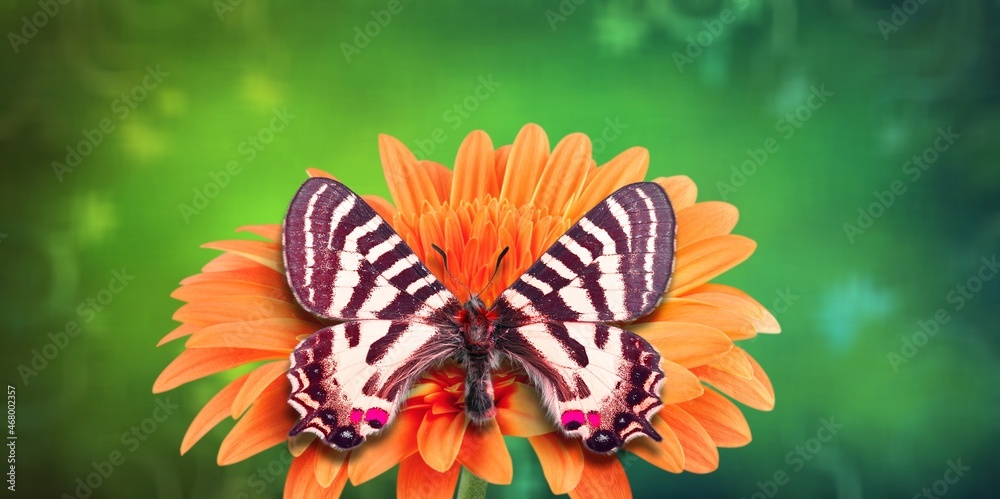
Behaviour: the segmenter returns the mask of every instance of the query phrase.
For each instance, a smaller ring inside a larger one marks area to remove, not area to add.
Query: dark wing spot
[[[329,442],[342,449],[349,449],[360,445],[364,439],[352,426],[343,426],[336,429],[329,437]]]
[[[601,453],[608,453],[613,451],[621,445],[620,439],[618,437],[614,432],[602,429],[597,431],[589,438],[585,442],[586,446],[593,451]]]
[[[377,388],[378,382],[380,378],[379,374],[377,372],[371,376],[364,385],[362,389],[362,393],[367,396],[374,395]]]
[[[304,391],[308,396],[321,405],[324,404],[327,398],[327,393],[320,385],[316,384],[305,389]]]
[[[626,398],[626,400],[631,406],[635,406],[639,404],[648,397],[642,388],[637,386],[632,388]]]
[[[600,324],[596,328],[595,341],[595,345],[599,348],[604,349],[607,342],[609,338],[609,329],[606,325]]]
[[[386,354],[389,348],[391,348],[407,328],[409,324],[402,322],[393,322],[389,327],[387,332],[384,336],[373,342],[367,354],[366,361],[369,365],[373,365],[383,358]]]
[[[349,348],[354,348],[359,344],[360,340],[360,322],[349,322],[345,324],[345,338],[347,339]]]
[[[577,374],[574,377],[576,388],[577,394],[579,398],[588,398],[591,394],[589,388],[583,379]]]
[[[557,339],[562,347],[573,361],[580,367],[585,367],[590,363],[584,346],[570,336],[567,329],[564,325],[556,323],[548,324],[548,329],[551,335]]]

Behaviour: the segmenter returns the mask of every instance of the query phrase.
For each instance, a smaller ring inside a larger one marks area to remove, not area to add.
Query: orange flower
[[[469,298],[466,288],[447,274],[431,245],[445,249],[453,277],[474,291],[486,287],[501,248],[511,248],[500,274],[480,296],[488,305],[585,212],[620,187],[644,179],[649,159],[646,149],[635,147],[597,168],[591,157],[591,141],[583,134],[569,134],[551,150],[545,133],[537,125],[526,125],[511,145],[495,149],[485,132],[472,132],[460,147],[453,172],[438,163],[418,160],[399,140],[382,135],[379,142],[383,168],[395,206],[376,196],[363,198],[394,227],[432,272],[462,301]],[[747,259],[756,247],[752,239],[730,234],[739,216],[734,206],[720,202],[695,203],[697,188],[687,176],[654,179],[667,190],[678,219],[676,266],[665,300],[653,313],[626,327],[647,339],[660,353],[666,379],[662,393],[664,405],[651,422],[663,441],[638,438],[624,449],[666,471],[708,473],[718,466],[718,447],[738,447],[750,442],[750,428],[732,399],[759,410],[773,408],[774,391],[765,373],[751,356],[733,343],[763,332],[779,332],[778,322],[763,306],[739,289],[707,282]],[[529,438],[553,493],[581,497],[606,497],[608,489],[631,495],[620,457],[599,455],[583,450],[580,440],[563,437],[542,412],[536,393],[516,366],[505,366],[493,373],[497,419],[481,427],[469,424],[464,412],[464,371],[457,365],[449,364],[426,374],[414,386],[394,423],[353,452],[339,453],[302,434],[288,442],[295,457],[286,481],[285,497],[337,497],[348,479],[357,486],[399,464],[397,488],[400,497],[452,497],[461,466],[489,483],[510,484],[514,469],[502,435]],[[224,241],[205,245],[225,252],[205,266],[202,273],[184,280],[173,296],[186,302],[173,317],[183,323],[160,343],[191,335],[182,354],[166,368],[154,385],[154,393],[251,362],[268,361],[223,388],[196,417],[182,443],[182,453],[227,416],[240,419],[220,446],[219,465],[234,463],[283,442],[298,416],[288,407],[287,357],[299,340],[325,326],[297,305],[283,276],[279,225],[244,227],[268,241]],[[310,175],[328,175],[312,169]]]

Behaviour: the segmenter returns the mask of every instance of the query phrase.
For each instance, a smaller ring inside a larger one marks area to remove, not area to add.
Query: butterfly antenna
[[[464,282],[455,277],[450,271],[448,264],[448,260],[445,252],[441,248],[434,244],[432,244],[432,248],[439,253],[442,259],[445,271],[449,277],[460,284],[467,292],[470,298],[474,295],[471,292]]]
[[[504,248],[498,256],[495,268],[490,280],[488,282],[482,289],[479,294],[482,294],[490,285],[494,280],[497,275],[500,268],[501,263],[503,259],[509,250],[509,246]]]

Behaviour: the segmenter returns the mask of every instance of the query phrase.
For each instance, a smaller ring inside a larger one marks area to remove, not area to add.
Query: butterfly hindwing
[[[672,268],[676,225],[674,213],[664,190],[655,183],[644,182],[623,187],[593,208],[562,236],[512,285],[497,298],[497,307],[508,311],[509,321],[515,324],[562,321],[591,322],[620,322],[633,320],[650,312],[658,303],[666,289]]]
[[[665,377],[659,366],[660,356],[650,344],[636,334],[617,327],[602,324],[567,322],[529,324],[507,332],[505,342],[509,355],[521,363],[541,392],[543,401],[551,416],[564,432],[581,437],[588,448],[596,452],[607,453],[615,451],[632,438],[645,434],[657,440],[661,438],[648,421],[662,404],[659,394]]]
[[[328,178],[312,178],[305,182],[293,199],[284,224],[284,255],[286,271],[293,294],[301,305],[314,315],[337,320],[362,319],[394,319],[427,318],[445,309],[459,307],[457,299],[431,274],[397,233],[367,203],[341,183]]]
[[[304,431],[314,433],[336,448],[346,450],[360,445],[368,435],[378,431],[391,422],[412,381],[431,365],[453,354],[460,345],[457,337],[440,334],[439,328],[418,322],[373,320],[343,323],[320,330],[302,341],[293,352],[288,377],[293,388],[289,401],[302,417],[289,435],[295,435]]]

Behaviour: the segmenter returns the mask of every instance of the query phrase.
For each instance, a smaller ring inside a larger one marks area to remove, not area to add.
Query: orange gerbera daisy
[[[485,426],[470,425],[464,411],[464,370],[452,363],[427,373],[414,385],[394,423],[353,451],[341,453],[321,444],[310,434],[287,438],[298,416],[289,406],[288,356],[300,340],[326,326],[299,307],[288,287],[282,266],[280,224],[241,228],[267,240],[226,240],[204,246],[225,252],[207,264],[201,273],[184,280],[172,296],[186,302],[173,317],[183,323],[159,344],[188,336],[186,348],[158,377],[153,392],[166,391],[187,382],[253,362],[267,361],[224,387],[197,415],[182,442],[182,454],[227,416],[239,419],[220,446],[218,464],[231,464],[287,441],[294,458],[285,484],[285,498],[338,497],[348,480],[357,486],[399,464],[397,490],[400,497],[452,497],[462,467],[471,478],[499,484],[511,483],[514,468],[502,436],[528,437],[553,493],[581,497],[605,497],[610,489],[629,497],[630,486],[618,455],[605,456],[583,450],[580,440],[563,437],[545,415],[535,392],[515,365],[493,372],[497,417]],[[644,179],[650,158],[645,148],[630,148],[599,168],[592,159],[590,140],[583,134],[569,134],[551,150],[542,128],[528,124],[511,145],[495,148],[485,132],[472,132],[461,145],[453,171],[432,161],[420,161],[399,141],[383,134],[379,143],[384,172],[395,205],[375,196],[363,198],[394,227],[432,272],[462,301],[469,299],[466,290],[486,287],[501,247],[511,250],[497,279],[481,296],[487,306],[584,213],[618,188]],[[739,217],[733,205],[713,201],[696,203],[697,187],[687,176],[654,179],[667,191],[677,215],[676,265],[666,298],[654,312],[627,326],[658,349],[666,379],[661,393],[664,405],[651,422],[663,441],[638,438],[623,449],[667,471],[706,473],[718,467],[718,447],[739,447],[751,441],[749,425],[732,399],[759,410],[771,410],[775,393],[765,373],[753,358],[733,342],[780,330],[777,320],[761,305],[738,288],[708,282],[748,258],[756,246],[752,239],[730,234]],[[431,248],[439,245],[448,256],[450,276]],[[312,176],[328,174],[310,169]]]

